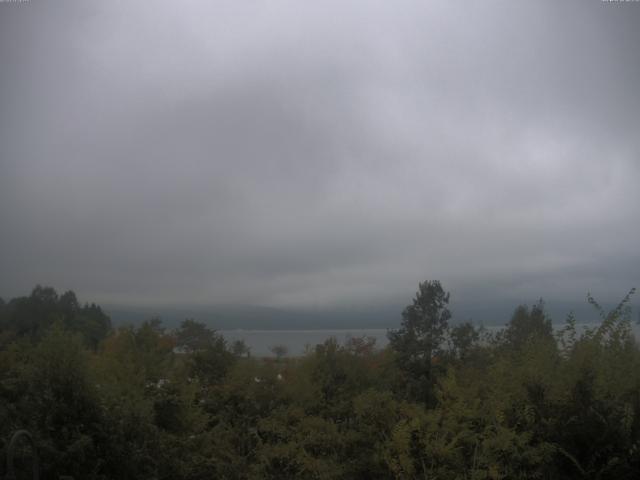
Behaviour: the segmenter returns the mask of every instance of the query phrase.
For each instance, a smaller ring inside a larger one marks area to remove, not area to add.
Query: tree
[[[504,332],[504,337],[508,345],[517,350],[534,341],[543,341],[554,342],[552,322],[546,315],[544,308],[544,302],[540,299],[537,304],[533,305],[530,310],[526,305],[521,305],[516,308],[508,325]]]
[[[59,296],[54,288],[37,285],[28,297],[20,297],[12,299],[4,308],[0,307],[0,325],[4,331],[3,337],[9,339],[16,337],[28,337],[35,339],[43,337],[54,323],[59,322],[69,331],[81,333],[86,344],[95,350],[100,342],[105,339],[111,328],[110,318],[96,304],[86,305],[81,308],[74,291],[68,291]]]
[[[251,350],[244,340],[236,340],[232,343],[231,350],[236,357],[244,357],[242,356],[251,357]]]
[[[181,324],[179,329],[175,333],[176,344],[187,349],[192,352],[204,349],[214,344],[216,340],[216,333],[204,324],[193,319],[185,319]]]
[[[65,315],[66,323],[71,330],[80,332],[83,336],[85,341],[91,348],[95,350],[101,341],[105,340],[111,329],[111,321],[108,315],[104,313],[100,306],[93,303],[89,305],[85,304],[82,308],[78,308],[77,304],[70,303],[70,309]],[[71,302],[76,298],[73,292],[67,292],[61,298],[61,302],[67,294],[71,294]]]
[[[434,378],[433,371],[434,359],[441,351],[451,314],[447,307],[449,302],[449,294],[444,291],[438,280],[421,282],[412,304],[406,307],[402,314],[403,319],[400,329],[389,331],[388,336],[391,348],[395,351],[399,367],[407,375],[407,385],[410,395],[420,399],[429,404],[433,399],[433,388]]]
[[[283,358],[288,354],[288,349],[286,345],[279,344],[270,347],[270,351],[275,355],[278,361],[279,361]]]
[[[464,360],[469,354],[477,343],[480,335],[471,322],[466,322],[456,326],[451,329],[450,336],[454,352],[458,359]]]
[[[228,349],[226,341],[220,334],[214,334],[211,342],[204,348],[194,351],[189,357],[188,363],[191,374],[198,379],[203,385],[213,385],[221,382],[237,360],[234,354]]]
[[[98,399],[98,390],[90,375],[89,357],[84,347],[81,335],[65,331],[60,323],[56,323],[30,352],[27,367],[23,375],[28,387],[19,405],[23,408],[22,420],[30,421],[29,428],[38,432],[40,454],[42,463],[49,466],[47,470],[47,478],[57,478],[62,474],[70,474],[76,478],[86,478],[85,472],[96,469],[100,462],[99,453],[101,445],[103,412]]]

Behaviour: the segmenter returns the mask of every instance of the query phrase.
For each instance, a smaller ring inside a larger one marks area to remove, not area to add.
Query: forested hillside
[[[77,479],[518,479],[626,479],[640,476],[640,350],[631,330],[630,293],[612,312],[604,312],[593,297],[587,298],[603,319],[598,328],[581,332],[570,315],[562,332],[553,331],[543,303],[517,307],[503,332],[491,335],[468,324],[450,326],[449,295],[436,280],[422,283],[412,303],[399,313],[399,328],[389,332],[390,346],[381,350],[368,338],[355,338],[342,345],[331,339],[301,357],[255,358],[243,343],[228,344],[223,337],[195,320],[185,320],[177,330],[166,330],[158,320],[149,320],[140,326],[114,328],[98,305],[81,305],[72,291],[60,295],[51,288],[36,287],[30,295],[0,303],[0,449],[4,460],[8,439],[17,429],[28,429],[36,438],[44,479],[69,475]],[[17,463],[27,471],[30,461],[27,449]]]

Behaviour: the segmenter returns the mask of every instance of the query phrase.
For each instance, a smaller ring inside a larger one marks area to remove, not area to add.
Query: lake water
[[[376,347],[383,348],[388,344],[387,329],[320,329],[316,330],[218,330],[230,343],[237,340],[243,340],[249,347],[253,356],[274,356],[270,348],[278,344],[286,347],[289,356],[298,356],[304,354],[307,347],[313,347],[333,337],[342,345],[350,338],[368,336],[376,339]],[[578,324],[578,330],[586,328],[594,328],[598,324]],[[640,338],[640,328],[634,322],[633,327],[636,338]],[[494,332],[504,328],[500,326],[487,326],[486,330]],[[564,328],[564,324],[555,324],[554,329]]]
[[[366,336],[375,338],[377,347],[382,348],[387,345],[387,329],[342,329],[338,330],[219,330],[228,342],[243,340],[250,347],[252,356],[273,356],[270,348],[276,345],[284,345],[288,351],[288,355],[295,356],[304,354],[307,346],[314,347],[333,336],[341,345],[350,338]]]

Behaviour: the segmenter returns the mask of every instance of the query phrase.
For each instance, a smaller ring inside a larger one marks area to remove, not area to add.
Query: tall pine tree
[[[414,399],[423,401],[428,405],[433,402],[434,360],[441,351],[451,314],[447,307],[449,302],[449,294],[444,291],[438,280],[421,282],[412,304],[407,306],[402,313],[403,320],[400,329],[388,332],[391,347],[395,352],[399,368],[405,375],[409,396]]]

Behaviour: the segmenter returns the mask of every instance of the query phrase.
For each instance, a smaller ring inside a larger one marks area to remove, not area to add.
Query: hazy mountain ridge
[[[269,330],[279,330],[294,329],[299,330],[354,328],[396,328],[401,318],[402,304],[371,307],[314,310],[290,309],[256,306],[235,306],[167,307],[123,307],[115,305],[105,307],[105,311],[109,314],[114,325],[132,324],[136,325],[151,318],[160,318],[167,327],[174,328],[185,318],[193,318],[219,330],[242,329]],[[518,303],[510,300],[488,305],[473,303],[452,302],[453,324],[470,320],[477,325],[500,326],[507,323]],[[586,302],[549,302],[545,305],[554,324],[562,324],[569,313],[573,311],[578,323],[590,323],[598,321],[597,312]],[[636,304],[633,308],[634,321],[638,316],[639,308]],[[604,304],[604,308],[612,308],[614,304]]]

